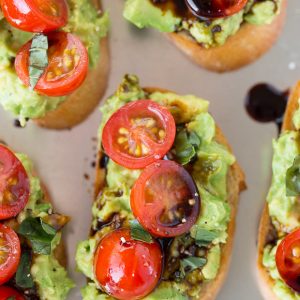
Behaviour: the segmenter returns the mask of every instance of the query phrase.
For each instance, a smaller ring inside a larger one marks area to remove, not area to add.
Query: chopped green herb
[[[148,243],[152,243],[153,241],[153,239],[151,235],[141,226],[137,220],[132,220],[131,222],[130,220],[130,225],[131,235],[132,239],[137,240]]]
[[[183,276],[187,273],[194,271],[194,270],[202,267],[207,263],[207,259],[199,257],[187,257],[189,258],[185,258],[180,261],[180,269],[181,273]]]
[[[294,160],[293,165],[287,170],[286,177],[286,192],[287,196],[299,196],[300,194],[300,155],[298,155]]]
[[[31,254],[29,251],[23,251],[18,269],[16,273],[16,284],[20,287],[24,289],[32,288],[34,285],[34,283],[30,272],[31,268],[32,259]]]
[[[192,237],[196,240],[196,244],[199,246],[208,246],[214,239],[218,237],[218,234],[215,232],[200,228],[197,225],[195,232],[194,230],[193,235]]]
[[[48,47],[48,39],[46,35],[41,34],[37,34],[33,37],[29,53],[30,51],[29,64],[29,70],[30,88],[33,90],[44,72],[46,67],[48,66],[48,53],[47,55]]]
[[[29,217],[21,223],[19,228],[18,233],[22,235],[30,241],[34,253],[39,254],[50,255],[51,251],[51,243],[55,236],[56,232],[54,228],[47,224],[43,222],[40,218],[35,218]]]
[[[11,297],[7,298],[7,300],[16,300],[16,296],[9,296]]]
[[[188,132],[184,127],[183,129],[179,129],[179,130],[176,135],[175,143],[174,144],[175,148],[176,160],[183,165],[188,164],[195,156],[200,146],[201,142],[201,140],[199,136],[194,132]]]

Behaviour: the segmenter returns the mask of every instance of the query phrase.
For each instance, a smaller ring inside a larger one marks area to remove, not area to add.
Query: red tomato
[[[19,29],[24,31],[35,32],[47,32],[55,30],[66,25],[68,17],[68,8],[66,0],[0,0],[1,5],[3,13],[8,22],[13,26]]]
[[[94,260],[94,268],[96,277],[99,283],[105,292],[118,299],[129,300],[141,299],[150,293],[156,286],[160,278],[162,269],[162,253],[161,248],[156,241],[150,244],[132,239],[130,233],[130,229],[120,229],[107,234],[100,242]]]
[[[206,1],[200,0],[185,0],[186,4],[191,11],[196,17],[203,18],[217,18],[229,16],[237,13],[242,10],[245,6],[249,0],[210,0]]]
[[[0,224],[0,286],[6,282],[16,273],[20,259],[21,249],[20,242],[18,237],[14,230],[7,226]]]
[[[28,177],[26,172],[22,164],[14,154],[6,147],[0,144],[0,220],[11,218],[16,216],[26,205],[28,201],[30,194],[30,185]]]
[[[1,286],[0,289],[0,300],[7,300],[11,298],[15,300],[25,300],[23,296],[13,289],[9,287],[3,286]]]
[[[54,32],[48,35],[49,46],[48,53],[48,59],[49,63],[44,73],[39,80],[35,88],[35,91],[48,96],[63,96],[71,93],[75,90],[82,84],[86,77],[88,69],[88,54],[86,49],[78,37],[72,34],[64,32]],[[31,45],[31,41],[30,41],[22,47],[17,56],[15,62],[15,66],[17,74],[24,84],[28,86],[30,85],[29,76],[29,52]]]
[[[277,268],[282,278],[286,283],[289,286],[297,292],[300,292],[300,280],[299,282],[300,274],[300,229],[298,229],[289,234],[282,240],[277,249],[276,256],[276,262]]]
[[[174,142],[176,131],[176,127],[174,119],[168,109],[150,100],[139,100],[130,103],[122,107],[116,112],[112,116],[106,124],[103,130],[103,136],[102,141],[104,149],[107,155],[118,164],[130,169],[138,169],[143,168],[155,161],[163,157],[170,149]]]
[[[200,200],[197,188],[192,178],[186,170],[180,165],[172,161],[163,160],[153,163],[144,170],[136,182],[131,192],[131,207],[134,215],[143,227],[153,235],[160,237],[172,237],[181,235],[189,230],[196,221],[200,210]]]

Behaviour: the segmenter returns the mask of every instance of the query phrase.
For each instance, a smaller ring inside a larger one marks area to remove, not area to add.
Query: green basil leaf
[[[189,257],[180,260],[180,270],[182,275],[186,275],[185,274],[193,271],[196,269],[201,268],[207,263],[207,259],[199,257]]]
[[[300,155],[298,155],[294,160],[293,165],[287,170],[286,177],[286,192],[287,196],[299,196],[300,194]]]
[[[16,296],[10,296],[10,297],[5,300],[16,300]]]
[[[31,253],[28,251],[23,251],[18,269],[16,273],[16,284],[20,287],[24,289],[32,288],[34,285],[34,283],[30,272],[31,268],[32,260]]]
[[[137,220],[132,220],[131,222],[130,220],[130,225],[131,235],[132,239],[148,243],[152,243],[153,241],[153,239],[149,232],[148,232],[141,226]]]
[[[199,136],[194,132],[189,132],[184,128],[182,129],[181,129],[177,132],[174,145],[176,157],[176,160],[183,165],[187,164],[195,157],[196,153],[200,146],[201,142],[201,140]]]
[[[48,39],[46,35],[41,34],[37,34],[33,37],[29,53],[30,51],[29,64],[29,70],[30,88],[33,90],[35,87],[40,78],[44,72],[45,69],[48,65],[48,53],[47,55],[48,48]]]
[[[51,243],[55,236],[57,232],[52,228],[50,229],[51,226],[43,222],[40,218],[35,218],[29,217],[23,221],[20,225],[18,232],[21,236],[22,235],[30,241],[34,253],[39,254],[50,255],[51,251]]]
[[[214,239],[218,237],[218,233],[197,227],[196,226],[196,230],[193,232],[193,236],[192,237],[196,240],[196,244],[199,246],[208,246]]]

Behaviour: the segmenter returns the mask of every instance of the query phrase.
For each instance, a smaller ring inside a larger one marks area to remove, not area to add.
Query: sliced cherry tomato
[[[28,201],[30,194],[30,183],[26,172],[22,164],[16,156],[6,147],[0,144],[0,220],[9,219],[7,218],[15,217],[26,205]]]
[[[20,259],[21,249],[20,242],[18,237],[14,230],[7,226],[0,224],[0,286],[6,282],[16,273]]]
[[[102,141],[104,149],[107,155],[118,164],[130,169],[138,169],[143,168],[155,161],[163,157],[170,149],[174,142],[176,131],[176,127],[174,119],[168,109],[150,100],[138,100],[125,105],[112,115],[106,124],[103,130],[103,137]]]
[[[1,5],[3,13],[8,22],[13,26],[21,30],[31,32],[47,32],[55,30],[66,25],[68,18],[68,8],[66,0],[0,0]]]
[[[245,6],[249,0],[204,0],[206,1],[200,0],[185,0],[186,4],[190,10],[196,17],[203,18],[217,18],[229,16],[237,13],[242,10]]]
[[[150,293],[156,286],[160,278],[162,270],[162,251],[160,246],[157,242],[149,243],[133,240],[131,237],[129,229],[118,229],[106,235],[100,242],[94,260],[94,268],[96,277],[103,290],[117,299],[131,300],[143,298]]]
[[[71,93],[75,90],[82,84],[86,77],[88,69],[88,54],[86,49],[78,37],[72,34],[64,32],[54,32],[48,35],[49,48],[48,51],[48,59],[49,63],[43,74],[36,85],[35,90],[41,94],[52,96],[63,96]],[[15,60],[15,66],[17,74],[24,84],[28,86],[30,85],[29,78],[29,61],[31,42],[30,41],[22,47]]]
[[[277,268],[282,278],[286,283],[290,287],[297,292],[300,292],[300,228],[287,235],[283,240],[282,240],[277,249],[276,256],[276,262]]]
[[[200,197],[196,186],[190,174],[180,165],[172,161],[165,160],[156,162],[145,168],[135,184],[131,192],[131,207],[134,215],[143,227],[153,235],[160,237],[172,237],[181,235],[189,230],[196,221],[200,210]]]
[[[7,300],[11,299],[16,300],[25,300],[24,297],[15,290],[9,287],[3,286],[1,286],[0,289],[0,300]]]

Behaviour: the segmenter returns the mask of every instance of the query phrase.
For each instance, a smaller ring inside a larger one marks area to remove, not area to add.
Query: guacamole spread
[[[287,170],[292,166],[295,159],[300,153],[299,140],[300,142],[300,108],[294,114],[293,121],[296,131],[286,131],[282,133],[278,139],[273,141],[273,150],[274,150],[272,166],[273,174],[272,183],[267,198],[269,213],[279,238],[276,243],[266,245],[263,257],[263,265],[268,270],[270,275],[275,281],[273,289],[278,298],[284,300],[300,300],[300,295],[288,287],[281,278],[277,269],[275,259],[276,250],[280,242],[287,234],[300,227],[300,222],[299,218],[300,208],[298,197],[294,196],[289,196],[287,192],[287,186],[286,182],[287,178]]]
[[[43,117],[47,112],[53,110],[67,98],[65,97],[53,97],[43,96],[23,85],[17,76],[14,67],[14,60],[20,48],[28,41],[32,38],[32,34],[13,28],[4,18],[0,18],[0,41],[1,45],[0,50],[0,102],[4,109],[10,112],[20,119],[22,125],[24,125],[26,119]],[[99,59],[99,45],[100,41],[107,33],[109,22],[107,14],[99,15],[99,13],[91,3],[90,0],[68,0],[69,8],[69,16],[68,23],[63,30],[73,33],[79,37],[88,50],[90,67],[93,68],[96,66]]]
[[[32,278],[35,285],[33,289],[35,294],[42,300],[62,300],[66,299],[67,295],[74,284],[69,278],[65,269],[59,263],[54,254],[56,248],[60,242],[61,238],[61,233],[58,229],[51,243],[51,252],[49,255],[37,254],[34,253],[30,272]],[[24,210],[19,214],[17,219],[20,224],[28,218],[40,218],[48,221],[49,216],[53,213],[51,204],[44,201],[44,194],[42,190],[40,181],[37,177],[33,175],[33,168],[32,163],[26,155],[22,154],[17,154],[17,156],[23,165],[29,178],[30,184],[30,198]],[[23,245],[22,247],[22,253],[23,251]]]
[[[186,32],[201,45],[206,48],[214,47],[223,45],[229,37],[235,34],[240,28],[243,23],[248,23],[257,25],[270,24],[280,12],[281,0],[260,0],[262,1],[249,0],[245,8],[241,11],[229,17],[210,20],[202,20],[194,18],[190,13],[184,14],[178,14],[177,10],[171,5],[173,1],[169,0],[165,1],[141,0],[126,0],[124,12],[124,17],[135,25],[140,28],[149,27],[155,28],[162,32]],[[161,5],[157,4],[161,1]]]
[[[140,99],[150,99],[168,108],[175,120],[178,129],[183,127],[197,135],[201,142],[193,160],[189,164],[189,169],[196,183],[201,196],[201,211],[197,221],[189,232],[179,237],[174,238],[165,253],[165,268],[163,276],[164,280],[159,285],[151,294],[144,298],[148,300],[160,299],[164,300],[171,299],[179,300],[196,298],[201,288],[201,283],[214,279],[217,275],[221,262],[221,245],[227,242],[227,228],[230,217],[230,207],[227,201],[227,175],[229,167],[235,162],[235,158],[224,146],[216,141],[216,126],[212,117],[208,112],[209,103],[203,99],[190,95],[183,96],[168,92],[148,92],[142,89],[136,76],[127,75],[115,94],[107,100],[101,109],[102,113],[102,120],[99,130],[100,148],[103,127],[113,113],[128,102]],[[95,279],[93,269],[93,259],[99,240],[106,234],[118,226],[128,226],[129,221],[134,218],[130,207],[130,191],[142,170],[128,170],[109,159],[107,166],[106,185],[98,198],[94,203],[92,210],[93,220],[91,239],[82,242],[78,245],[76,260],[78,268],[89,280],[88,284],[82,291],[83,300],[100,299],[112,299],[100,290]],[[178,252],[179,247],[185,249],[193,247],[198,239],[205,238],[199,254],[205,261],[203,266],[192,270],[184,275],[180,270],[181,261],[184,257]]]

